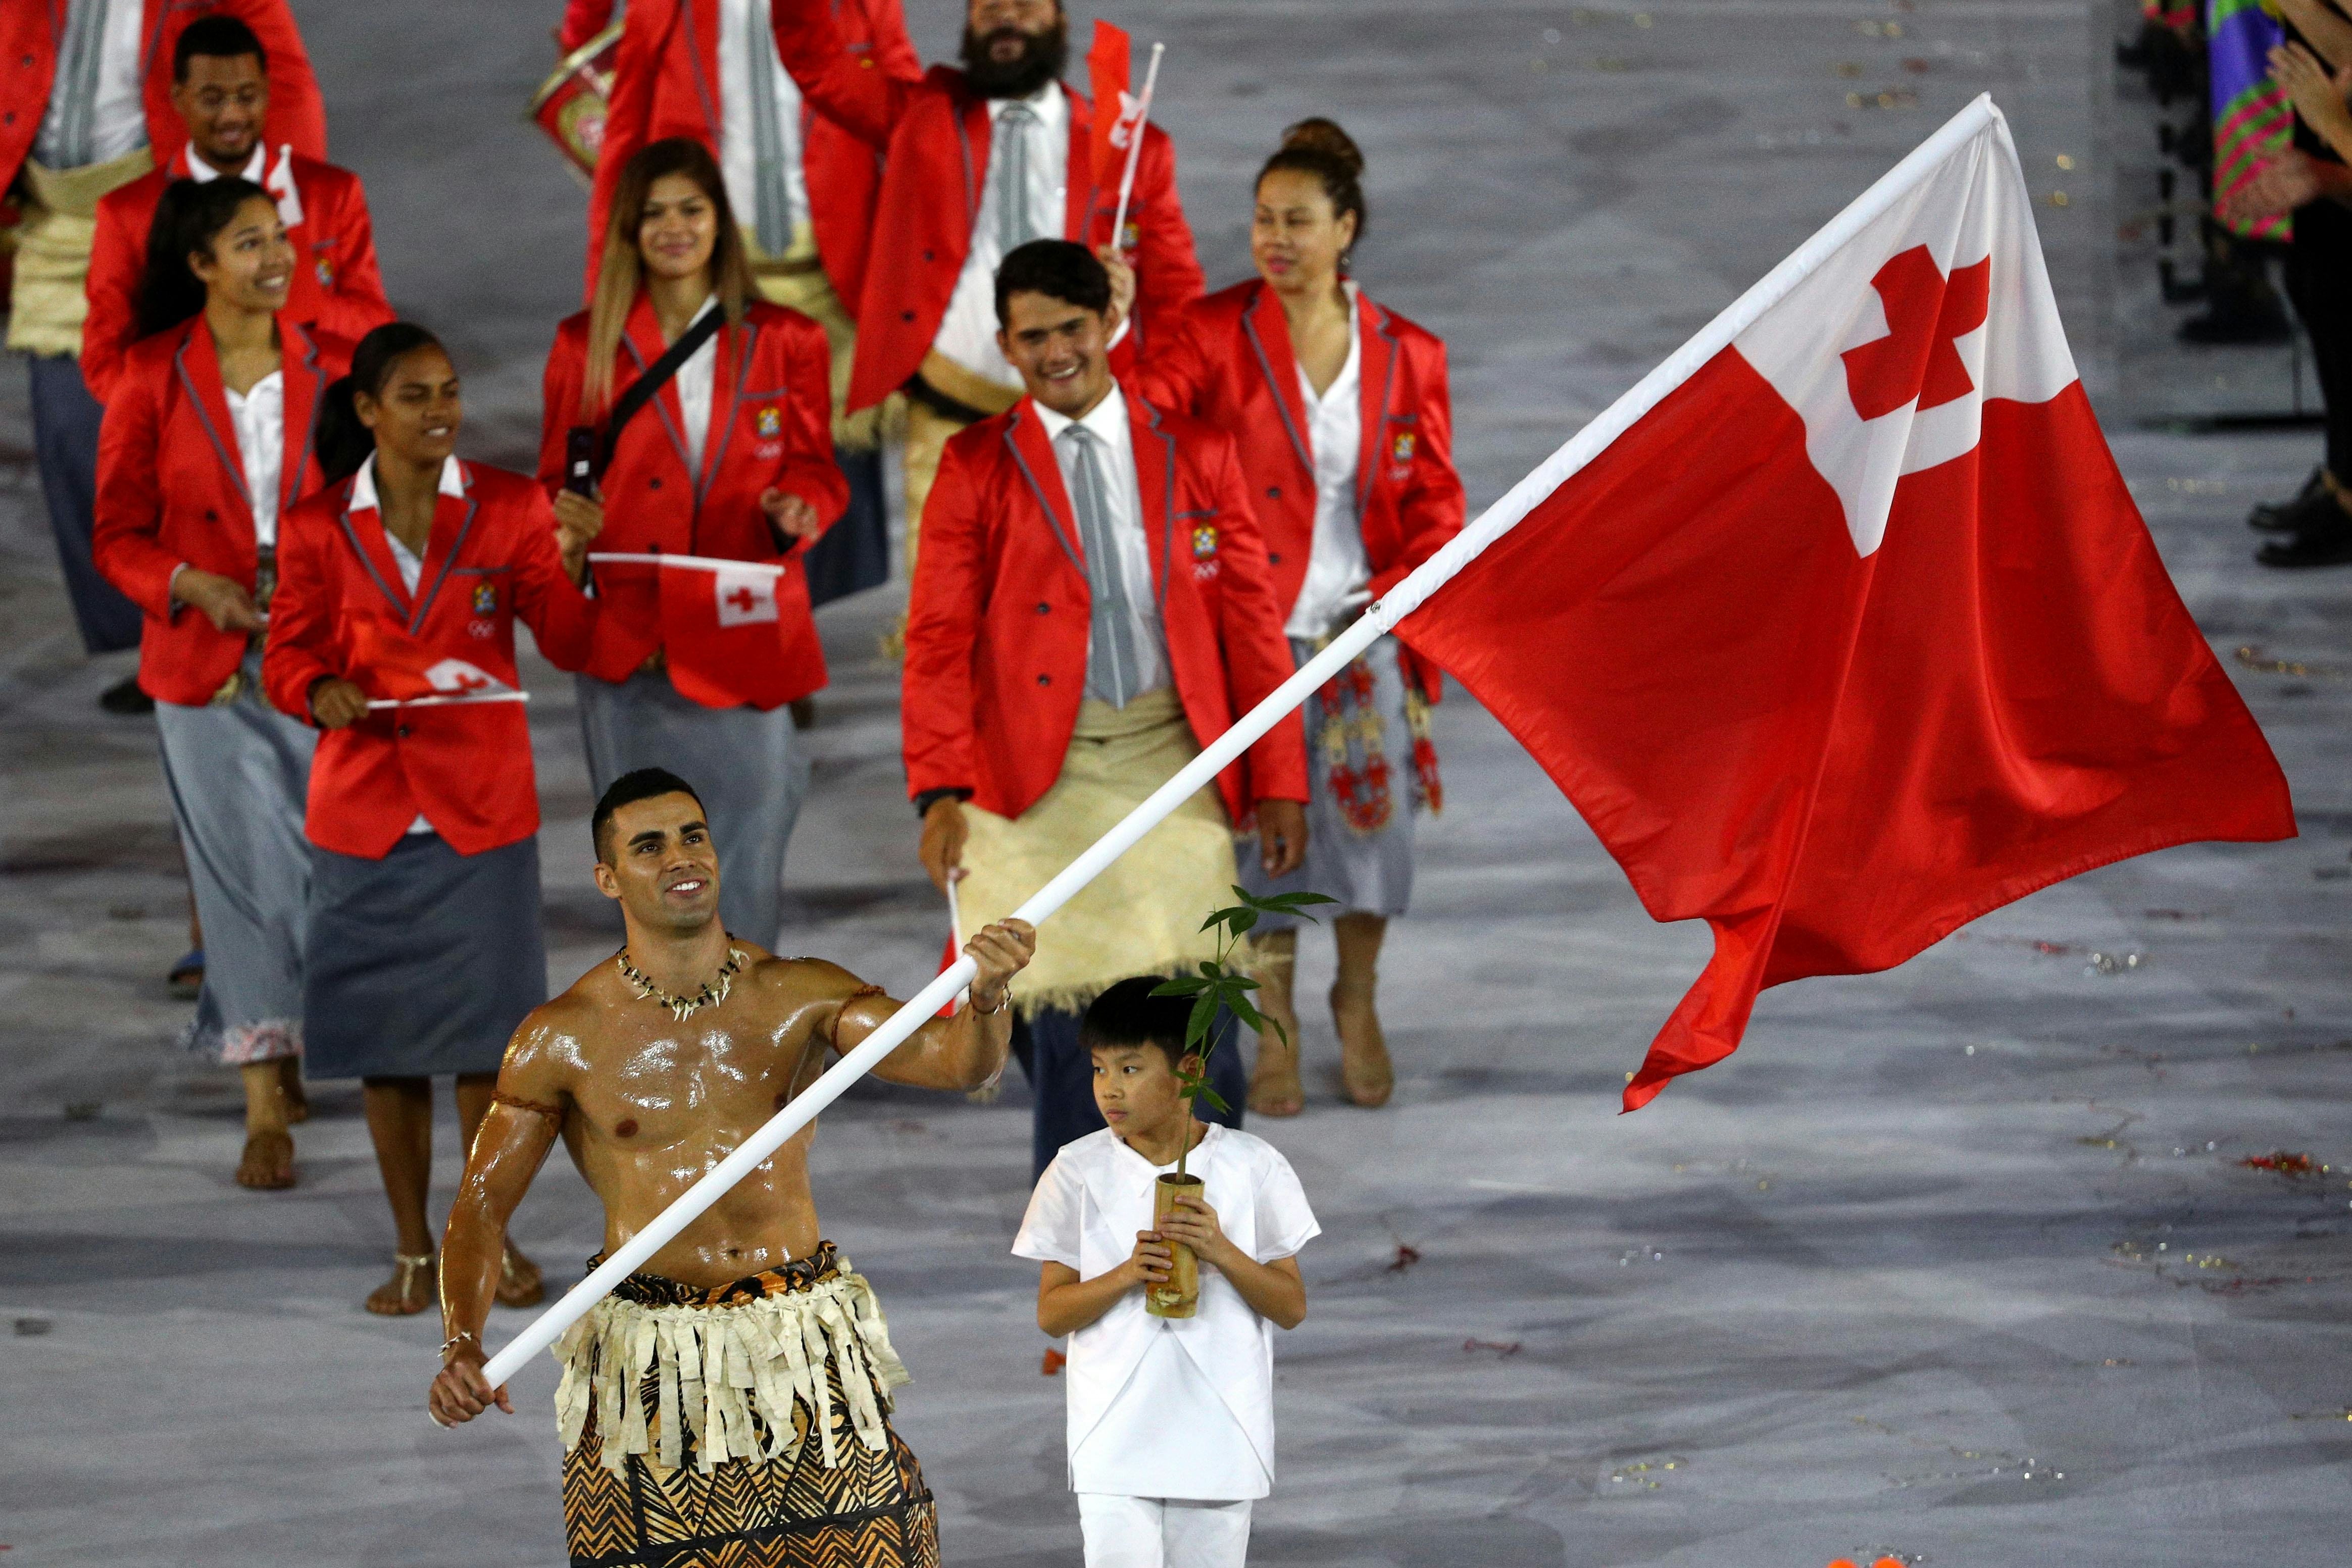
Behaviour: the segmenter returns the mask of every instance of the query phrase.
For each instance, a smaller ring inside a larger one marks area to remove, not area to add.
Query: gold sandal
[[[544,1299],[545,1290],[541,1270],[509,1245],[504,1249],[499,1281],[493,1297],[499,1305],[510,1308],[523,1308],[537,1304]]]
[[[429,1251],[419,1255],[395,1254],[395,1275],[387,1284],[394,1292],[387,1299],[384,1287],[371,1294],[364,1303],[367,1311],[377,1315],[394,1316],[416,1315],[433,1304],[434,1287],[438,1286],[435,1254]],[[427,1293],[412,1306],[413,1290],[419,1273],[427,1273]],[[390,1304],[379,1305],[386,1300]]]

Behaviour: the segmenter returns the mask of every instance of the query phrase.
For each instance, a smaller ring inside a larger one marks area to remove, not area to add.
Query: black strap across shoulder
[[[714,337],[725,323],[725,311],[714,306],[698,319],[617,397],[606,423],[598,447],[595,472],[599,479],[608,467],[621,433],[632,418],[644,408],[676,374],[687,360]]]

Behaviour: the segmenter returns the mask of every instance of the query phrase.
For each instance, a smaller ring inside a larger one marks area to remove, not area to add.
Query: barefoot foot
[[[1330,1006],[1342,1047],[1341,1082],[1346,1096],[1359,1107],[1374,1108],[1386,1104],[1393,1091],[1393,1071],[1370,992],[1350,993],[1336,986],[1329,994]]]
[[[505,1249],[499,1281],[494,1294],[498,1305],[512,1308],[523,1308],[538,1304],[545,1295],[542,1272],[539,1267],[509,1243]]]
[[[279,1061],[279,1090],[285,1103],[287,1123],[290,1125],[306,1123],[310,1115],[310,1106],[301,1077],[300,1058],[288,1057]]]
[[[395,1268],[392,1278],[365,1299],[366,1311],[378,1315],[399,1316],[418,1314],[433,1304],[438,1281],[434,1254],[427,1252],[415,1255],[395,1254]]]
[[[265,1128],[248,1133],[235,1179],[239,1186],[257,1190],[278,1190],[295,1186],[294,1146],[290,1134],[282,1129]]]

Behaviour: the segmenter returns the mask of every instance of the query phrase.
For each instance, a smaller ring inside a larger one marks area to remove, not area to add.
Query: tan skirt
[[[1210,910],[1228,903],[1237,876],[1231,827],[1213,783],[1192,796],[1042,925],[1035,959],[1012,981],[1012,996],[1025,1017],[1042,1009],[1080,1009],[1111,984],[1134,976],[1177,973],[1215,955],[1214,936],[1200,929]],[[966,935],[1011,914],[1199,754],[1199,748],[1175,692],[1164,689],[1139,696],[1121,709],[1091,699],[1083,703],[1060,775],[1046,793],[1016,820],[967,806],[966,877],[957,890]]]

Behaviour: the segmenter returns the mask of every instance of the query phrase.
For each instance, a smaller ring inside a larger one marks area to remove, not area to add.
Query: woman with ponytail
[[[629,157],[615,184],[592,307],[562,323],[546,368],[541,476],[562,520],[596,537],[601,552],[701,556],[782,568],[781,576],[745,575],[773,595],[722,637],[709,571],[615,564],[595,573],[612,648],[577,685],[581,721],[593,789],[645,766],[666,767],[695,781],[708,807],[720,859],[721,918],[733,935],[766,947],[779,936],[782,862],[809,772],[787,706],[825,685],[826,672],[808,600],[805,551],[846,507],[848,489],[831,446],[830,351],[823,328],[805,315],[758,299],[719,167],[703,143],[682,136],[651,143]],[[664,623],[699,608],[709,625]],[[664,573],[688,574],[665,590]]]
[[[305,977],[309,1071],[315,1078],[362,1077],[368,1125],[397,1231],[394,1275],[366,1300],[368,1311],[398,1316],[423,1312],[436,1300],[435,1247],[426,1206],[432,1137],[432,1076],[451,1074],[466,1147],[491,1104],[504,1048],[527,1014],[546,1000],[535,779],[513,643],[518,618],[557,666],[574,671],[588,663],[598,616],[580,588],[587,536],[562,529],[534,479],[454,457],[463,412],[458,378],[442,345],[421,326],[395,321],[370,331],[353,352],[351,373],[330,390],[317,435],[318,459],[332,482],[287,516],[263,674],[268,698],[288,716],[321,732],[310,780],[306,829],[314,857]],[[539,1270],[509,1247],[497,1299],[524,1306],[541,1297]]]
[[[1217,423],[1235,437],[1296,656],[1302,663],[1464,526],[1464,492],[1451,458],[1451,410],[1444,341],[1365,294],[1349,274],[1367,225],[1362,155],[1338,124],[1314,118],[1292,126],[1258,176],[1251,235],[1258,276],[1204,298],[1138,371],[1142,396]],[[1264,878],[1255,855],[1241,856],[1244,878],[1257,894],[1311,889],[1337,897],[1338,979],[1328,998],[1341,1045],[1343,1092],[1359,1106],[1384,1104],[1394,1080],[1375,1007],[1376,963],[1389,917],[1404,913],[1412,886],[1412,813],[1442,804],[1426,712],[1443,690],[1438,671],[1384,636],[1305,705],[1312,790],[1307,863],[1279,882]],[[1289,1032],[1263,1031],[1249,1103],[1253,1113],[1294,1115],[1304,1104],[1291,985],[1297,942],[1296,922],[1264,920],[1253,946],[1263,1009]]]
[[[207,183],[176,182],[164,191],[152,229],[138,314],[142,338],[127,353],[101,425],[94,545],[98,568],[143,611],[139,684],[155,701],[164,773],[205,942],[206,966],[189,1044],[242,1071],[248,1132],[236,1179],[246,1187],[283,1188],[295,1181],[290,1124],[301,1120],[303,928],[310,866],[300,821],[313,741],[308,731],[271,710],[259,693],[261,641],[270,611],[280,518],[321,479],[309,441],[327,382],[344,369],[349,345],[295,321],[285,310],[296,258],[273,197],[246,180],[225,176]]]

